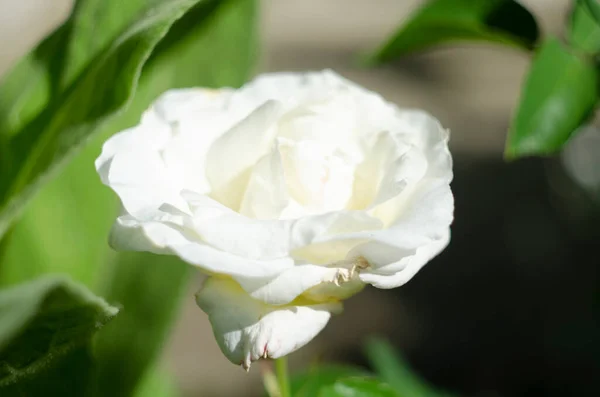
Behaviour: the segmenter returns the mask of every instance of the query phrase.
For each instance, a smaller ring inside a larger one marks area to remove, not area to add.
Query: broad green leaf
[[[120,33],[144,10],[161,3],[166,3],[170,0],[76,0],[71,18],[66,24],[69,30],[68,37],[63,41],[64,51],[63,59],[57,59],[50,54],[49,57],[60,63],[52,75],[53,81],[61,90],[68,87],[93,59],[108,45],[117,38]]]
[[[9,73],[0,80],[0,137],[10,137],[17,133],[26,123],[30,121],[55,97],[75,79],[94,56],[98,55],[141,11],[158,2],[167,0],[129,0],[125,2],[118,0],[75,0],[72,14],[64,24],[44,40],[28,55],[15,65]]]
[[[594,54],[600,51],[600,20],[596,20],[591,11],[587,0],[576,0],[574,2],[567,33],[569,44],[576,49],[589,54]]]
[[[589,10],[594,17],[596,21],[600,22],[600,2],[597,0],[584,0],[589,9]]]
[[[549,155],[559,151],[572,134],[591,114],[597,101],[598,76],[592,62],[569,52],[557,39],[549,38],[543,44],[534,61],[523,85],[520,101],[511,125],[505,150],[505,156],[509,159],[534,155]]]
[[[34,376],[22,378],[17,382],[4,386],[0,386],[0,395],[3,397],[32,397],[77,396],[87,396],[89,388],[90,380],[93,375],[93,360],[90,347],[86,345],[81,347],[76,348],[53,361],[52,365],[44,368],[36,372]]]
[[[168,88],[182,88],[192,86],[201,86],[219,88],[226,86],[239,87],[254,74],[259,55],[258,44],[260,39],[258,33],[258,0],[227,0],[219,4],[214,16],[204,25],[196,23],[201,14],[215,10],[215,4],[208,3],[202,8],[198,7],[187,14],[173,26],[173,28],[157,47],[149,61],[151,70],[176,59],[176,70],[170,74]]]
[[[0,80],[0,142],[7,142],[14,134],[38,115],[48,103],[52,95],[53,86],[52,79],[52,72],[56,66],[56,60],[63,58],[63,45],[68,32],[67,26],[63,25],[38,45],[36,49],[23,58],[4,76]],[[10,163],[10,153],[5,145],[5,151],[0,150],[4,161],[0,161],[0,172],[6,172]]]
[[[376,379],[370,378],[348,378],[338,380],[331,385],[326,386],[320,389],[317,395],[319,397],[403,397],[403,396],[396,394],[390,386]]]
[[[101,183],[94,167],[94,159],[99,155],[102,141],[110,135],[103,133],[93,139],[92,144],[86,147],[59,173],[58,177],[46,184],[27,206],[24,212],[0,246],[5,245],[4,255],[0,259],[0,286],[16,284],[52,272],[67,273],[74,279],[95,290],[97,286],[97,281],[116,254],[109,248],[107,242],[109,231],[118,211],[118,200],[114,193]]]
[[[8,150],[7,143],[9,139],[15,132],[39,113],[48,100],[50,95],[49,79],[46,66],[35,58],[34,54],[30,54],[18,62],[16,66],[5,76],[0,81],[0,142],[4,142],[4,150],[0,149],[0,171],[8,168]]]
[[[0,178],[0,237],[4,234],[12,222],[22,210],[25,204],[59,165],[65,161],[94,133],[129,103],[133,95],[144,63],[157,43],[164,37],[171,25],[200,0],[172,0],[149,12],[123,34],[104,52],[93,60],[86,70],[60,98],[56,100],[48,107],[20,133],[12,141],[10,147],[13,158],[21,161],[14,164]]]
[[[49,276],[0,291],[0,375],[0,396],[2,388],[34,376],[74,349],[86,346],[94,333],[117,314],[118,309],[109,305],[103,300],[95,296],[83,287],[62,277]]]
[[[293,397],[312,397],[317,396],[318,392],[323,388],[334,384],[337,380],[354,376],[364,376],[368,375],[365,370],[354,367],[338,365],[327,365],[325,366],[317,366],[303,373],[293,376],[291,380],[291,392]]]
[[[21,60],[0,82],[0,142],[5,142],[4,150],[0,150],[0,171],[8,169],[9,153],[7,144],[10,137],[20,128],[37,115],[48,101],[50,94],[49,78],[46,65],[36,59],[34,55],[30,54]]]
[[[390,385],[399,397],[430,397],[447,395],[437,391],[431,387],[414,373],[403,360],[401,356],[390,344],[383,340],[379,339],[372,339],[367,342],[366,349],[367,356],[372,366],[379,377]]]
[[[410,53],[426,50],[437,45],[460,41],[479,41],[495,43],[531,50],[538,39],[539,33],[536,21],[529,11],[516,1],[512,0],[430,0],[414,13],[394,35],[368,58],[369,63],[382,63]]]

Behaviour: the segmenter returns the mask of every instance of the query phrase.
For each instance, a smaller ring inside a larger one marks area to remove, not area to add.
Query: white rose
[[[103,181],[120,196],[124,210],[114,224],[110,242],[114,248],[176,255],[203,270],[209,277],[196,296],[198,305],[208,314],[219,346],[228,359],[247,368],[261,357],[278,358],[302,347],[321,331],[333,313],[341,311],[341,301],[370,284],[379,288],[394,288],[406,283],[419,269],[447,245],[453,213],[453,198],[449,185],[452,178],[452,160],[447,146],[448,134],[433,117],[420,111],[402,110],[332,72],[263,75],[238,90],[185,89],[167,92],[143,115],[141,123],[108,139],[95,165]]]

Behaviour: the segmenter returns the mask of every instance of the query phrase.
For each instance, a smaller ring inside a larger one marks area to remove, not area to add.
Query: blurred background
[[[570,145],[561,158],[504,163],[502,155],[506,132],[531,55],[521,51],[482,45],[446,46],[427,53],[410,56],[391,65],[369,69],[358,65],[358,55],[373,49],[393,33],[404,18],[422,2],[418,0],[263,0],[260,12],[261,58],[257,72],[330,68],[402,106],[423,108],[436,116],[451,132],[451,146],[455,160],[456,212],[452,242],[447,250],[429,264],[403,288],[390,291],[368,289],[346,302],[344,314],[336,317],[315,341],[291,356],[292,369],[303,367],[312,360],[337,361],[366,365],[361,349],[366,337],[374,334],[385,335],[400,349],[418,373],[437,386],[468,396],[494,397],[499,396],[595,396],[600,394],[600,311],[598,246],[600,234],[595,196],[585,187],[600,182],[598,160],[578,161],[593,148],[600,150],[595,130]],[[251,396],[260,394],[261,383],[259,366],[246,374],[221,355],[205,315],[195,306],[193,295],[201,280],[195,275],[184,298],[184,304],[164,352],[163,364],[172,370],[185,396]],[[70,0],[0,0],[0,76],[69,14]],[[45,234],[41,222],[69,223],[68,217],[87,216],[60,208],[72,201],[66,188],[53,184],[42,193],[46,200],[34,202],[13,237],[36,242],[36,251],[68,262],[68,255],[47,247],[74,244],[87,253],[86,243],[78,235]],[[544,33],[561,34],[570,2],[566,0],[532,0],[522,1],[536,16]],[[99,144],[93,144],[71,167],[89,167],[89,178],[95,178],[91,160],[99,153]],[[17,257],[28,248],[15,248],[8,254]],[[108,218],[103,225],[105,229],[111,224]]]

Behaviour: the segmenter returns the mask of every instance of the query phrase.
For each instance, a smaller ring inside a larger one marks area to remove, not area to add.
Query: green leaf
[[[376,379],[368,378],[349,378],[345,379],[341,379],[330,385],[324,387],[319,390],[318,397],[399,397],[390,386]]]
[[[103,295],[123,306],[122,314],[98,334],[95,347],[97,366],[97,374],[93,389],[96,396],[131,396],[158,355],[175,319],[183,293],[187,291],[187,281],[192,270],[190,266],[173,256],[160,256],[147,253],[121,253],[117,262],[113,264],[113,274],[107,277]]]
[[[370,339],[366,345],[366,352],[369,360],[376,373],[383,379],[389,383],[400,396],[405,397],[420,397],[428,395],[428,388],[421,380],[417,378],[400,357],[399,353],[386,341],[379,339]]]
[[[590,9],[590,1],[586,0],[575,0],[567,33],[569,44],[576,49],[588,54],[592,55],[600,51],[600,21],[595,18]]]
[[[597,0],[584,0],[584,1],[588,7],[589,10],[594,17],[597,22],[600,22],[600,2]]]
[[[22,378],[19,381],[6,386],[0,386],[0,394],[3,397],[24,397],[73,396],[87,396],[90,378],[93,376],[93,358],[88,345],[84,346],[78,347],[53,361],[51,365],[40,370],[33,376]]]
[[[11,141],[10,149],[13,159],[21,159],[0,176],[0,236],[4,234],[12,222],[22,210],[25,204],[39,188],[42,182],[50,177],[52,172],[71,155],[95,132],[130,102],[136,87],[143,65],[156,45],[165,35],[173,23],[200,0],[172,0],[149,12],[115,40],[107,50],[93,60],[90,65],[65,93],[56,100]]]
[[[50,276],[0,291],[0,369],[0,395],[3,388],[34,376],[39,372],[44,370],[56,360],[75,349],[86,346],[94,333],[117,314],[118,309],[109,305],[103,300],[97,297],[81,286],[61,277]]]
[[[386,341],[379,339],[371,339],[367,342],[366,349],[367,356],[372,366],[379,377],[390,385],[399,397],[426,397],[441,396],[441,394],[432,388],[412,371],[404,361],[399,353]]]
[[[0,142],[4,142],[4,150],[0,150],[0,171],[8,169],[10,159],[7,144],[12,135],[41,111],[49,99],[50,89],[46,66],[31,54],[21,60],[4,78],[0,87]]]
[[[376,64],[388,61],[410,53],[426,50],[437,45],[460,41],[481,41],[501,44],[531,50],[538,39],[539,33],[536,21],[529,11],[516,1],[512,0],[431,0],[414,13],[404,25],[384,44],[368,58],[368,62]]]
[[[85,69],[88,64],[128,26],[139,16],[140,12],[161,3],[166,3],[170,0],[130,0],[126,1],[116,0],[76,0],[71,17],[64,27],[69,31],[62,43],[63,57],[50,54],[43,59],[50,59],[57,64],[52,73],[53,84],[60,90],[67,88]]]
[[[57,61],[63,57],[62,47],[68,32],[67,26],[63,25],[38,45],[36,49],[20,60],[0,81],[0,142],[7,142],[14,134],[38,115],[48,103],[52,94],[52,72]],[[0,151],[4,157],[0,163],[0,171],[4,172],[10,164],[8,150]]]
[[[177,70],[171,74],[170,88],[181,88],[196,85],[218,88],[225,86],[239,87],[253,75],[259,56],[258,44],[260,40],[258,26],[259,2],[255,0],[227,0],[220,5],[211,19],[206,25],[198,25],[198,13],[209,11],[200,9],[195,12],[190,12],[175,25],[172,30],[159,45],[150,60],[151,67],[158,67],[173,58],[177,58]],[[210,9],[210,4],[206,7]]]
[[[338,365],[327,365],[325,366],[317,366],[304,373],[294,375],[291,380],[291,388],[292,396],[297,397],[312,397],[317,396],[318,392],[323,388],[334,384],[337,380],[354,376],[367,376],[366,370],[354,367]]]
[[[71,16],[64,24],[44,40],[28,55],[24,58],[3,78],[0,87],[0,136],[11,137],[30,121],[56,96],[73,81],[75,77],[81,73],[92,58],[97,55],[132,21],[134,16],[152,4],[164,0],[131,0],[124,2],[117,0],[75,0]]]
[[[598,77],[593,63],[566,50],[557,39],[549,38],[543,44],[532,65],[522,89],[520,101],[509,132],[504,155],[510,159],[534,155],[549,155],[558,151],[576,129],[591,115],[597,100]]]
[[[23,214],[3,241],[5,252],[0,261],[0,285],[13,285],[52,272],[67,273],[74,279],[96,291],[98,281],[116,255],[108,246],[107,237],[118,210],[118,201],[113,192],[102,184],[93,165],[94,160],[100,152],[102,142],[110,135],[104,132],[94,139],[92,144],[86,147],[59,173],[58,177],[46,184],[27,206]]]

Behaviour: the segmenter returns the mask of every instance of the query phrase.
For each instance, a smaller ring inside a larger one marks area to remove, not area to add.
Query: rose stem
[[[290,387],[288,370],[287,365],[287,357],[283,357],[275,360],[275,368],[276,376],[278,381],[280,392],[280,397],[291,397],[291,392]]]

